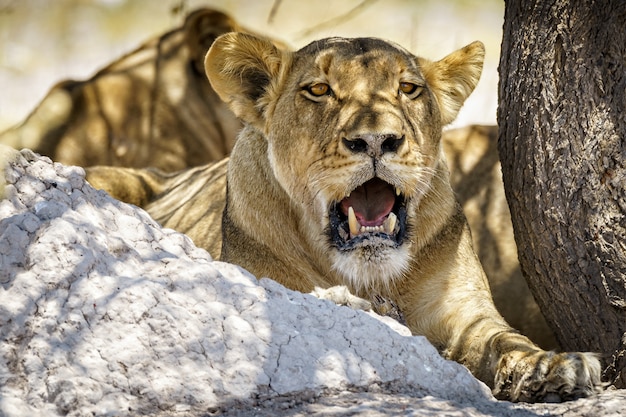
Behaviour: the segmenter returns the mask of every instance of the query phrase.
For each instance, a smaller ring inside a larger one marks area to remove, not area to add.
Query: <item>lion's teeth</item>
[[[397,217],[394,213],[390,213],[381,226],[367,226],[361,225],[357,219],[353,208],[349,206],[348,211],[348,222],[349,226],[350,238],[352,238],[365,233],[374,233],[381,232],[389,234],[393,234],[397,221]]]
[[[401,191],[400,189],[396,187],[395,191],[397,196],[400,196],[401,192]]]
[[[383,225],[379,225],[381,226],[361,226],[360,229],[360,233],[369,233],[380,232],[384,232],[384,229]]]
[[[360,233],[362,228],[357,219],[355,215],[354,211],[352,207],[349,207],[348,212],[348,218],[350,234],[352,236],[356,236]]]
[[[391,234],[392,234],[395,228],[397,220],[397,216],[392,212],[388,216],[383,225],[386,233]]]

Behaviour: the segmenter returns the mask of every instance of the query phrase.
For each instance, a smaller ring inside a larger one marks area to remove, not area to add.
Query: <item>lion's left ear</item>
[[[233,32],[218,37],[209,50],[205,58],[205,70],[212,87],[221,98],[239,118],[258,127],[263,125],[264,114],[268,101],[268,93],[274,83],[278,81],[281,68],[289,53],[280,50],[269,40],[246,34]]]
[[[439,61],[433,62],[420,58],[418,60],[427,83],[436,95],[444,125],[451,123],[456,117],[463,103],[475,88],[482,72],[485,52],[484,46],[480,41],[476,41],[450,54]]]

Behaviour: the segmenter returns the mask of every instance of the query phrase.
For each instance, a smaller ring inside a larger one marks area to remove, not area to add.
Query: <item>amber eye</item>
[[[420,92],[418,90],[420,87],[416,84],[408,82],[400,82],[399,89],[401,92],[407,95],[417,95],[415,94]]]
[[[323,96],[329,94],[331,90],[329,85],[325,83],[317,83],[308,87],[307,90],[311,95],[318,97]]]

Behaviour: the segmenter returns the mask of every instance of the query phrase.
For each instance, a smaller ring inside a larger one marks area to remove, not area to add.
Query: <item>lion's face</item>
[[[232,42],[229,51],[212,49],[206,57],[207,72],[214,88],[239,116],[262,131],[267,143],[269,165],[276,180],[288,195],[293,207],[292,211],[307,231],[305,238],[332,263],[332,267],[356,288],[369,288],[389,283],[406,269],[410,262],[411,245],[420,226],[413,223],[421,200],[431,189],[432,180],[440,164],[444,164],[440,143],[442,125],[451,121],[478,79],[482,62],[482,44],[472,44],[459,52],[478,62],[478,70],[474,69],[473,80],[450,81],[444,74],[458,69],[445,59],[435,64],[418,58],[399,47],[378,39],[367,38],[353,39],[333,38],[317,41],[294,53],[287,54],[270,47],[264,49],[249,36],[239,36],[237,46],[244,45],[262,67],[240,66],[234,74],[229,72],[243,60],[242,49],[233,54]],[[444,69],[438,72],[433,70],[438,64]]]
[[[304,214],[311,217],[318,241],[325,242],[334,268],[354,283],[363,283],[363,277],[374,277],[385,282],[399,274],[408,266],[412,228],[408,214],[417,210],[421,197],[428,191],[440,152],[441,116],[436,102],[421,71],[416,58],[398,47],[377,39],[342,39],[336,38],[316,42],[295,54],[291,74],[283,85],[266,126],[270,161],[277,179],[293,200],[301,205]],[[276,115],[285,115],[294,123],[286,123],[284,118]]]

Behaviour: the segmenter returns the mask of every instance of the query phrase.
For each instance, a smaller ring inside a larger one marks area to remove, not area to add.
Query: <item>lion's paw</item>
[[[316,287],[310,294],[322,299],[329,300],[339,305],[343,305],[348,306],[354,309],[368,311],[372,309],[372,304],[368,301],[352,294],[346,286],[342,285],[339,285],[328,288],[324,288]]]
[[[374,312],[381,316],[389,317],[395,320],[401,324],[406,326],[406,321],[402,312],[397,304],[392,300],[388,298],[383,297],[378,294],[376,294],[371,297],[372,308]]]
[[[495,378],[493,394],[496,398],[513,401],[532,402],[561,402],[590,396],[601,392],[606,386],[601,380],[601,365],[596,355],[592,353],[559,353],[543,351],[525,352],[516,351],[504,355],[499,362]]]

